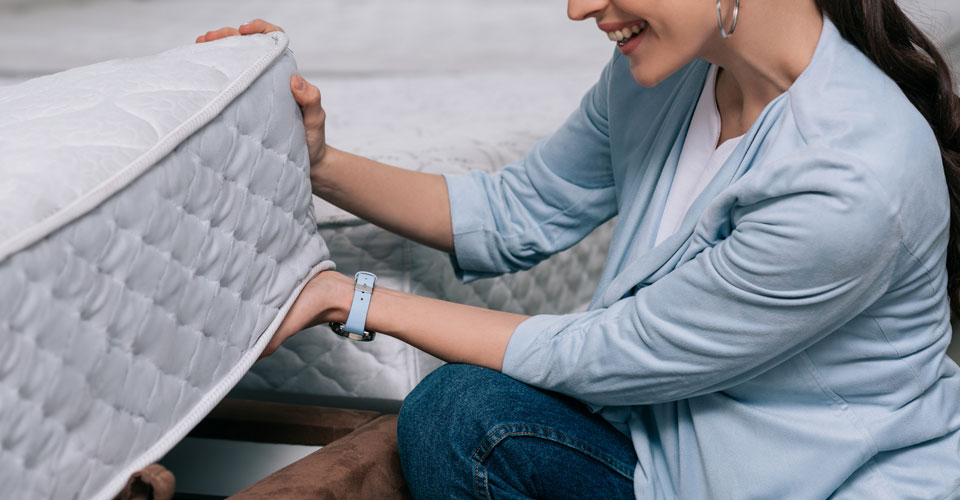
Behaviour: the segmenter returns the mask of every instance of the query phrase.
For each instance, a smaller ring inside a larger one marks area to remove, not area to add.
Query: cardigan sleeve
[[[596,406],[644,405],[684,399],[733,387],[787,360],[852,319],[880,297],[891,283],[902,235],[895,204],[887,200],[882,187],[863,168],[830,160],[828,153],[768,175],[754,175],[729,192],[730,233],[655,282],[605,308],[576,314],[532,317],[518,327],[509,341],[502,372],[528,384],[564,393]]]
[[[617,206],[611,162],[607,107],[610,69],[616,57],[604,69],[599,80],[583,98],[579,107],[552,136],[536,143],[523,159],[492,175],[475,172],[464,175],[446,175],[454,238],[454,254],[451,259],[458,277],[464,282],[530,268],[542,260],[573,245],[602,223],[616,214]]]

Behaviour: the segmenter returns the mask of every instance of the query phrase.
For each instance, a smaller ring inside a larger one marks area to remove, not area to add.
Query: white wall
[[[960,0],[900,0],[901,6],[913,19],[942,49],[945,57],[951,61],[960,89]]]
[[[85,3],[93,0],[0,0],[0,10],[5,9],[22,9],[46,6],[53,4],[80,3]]]

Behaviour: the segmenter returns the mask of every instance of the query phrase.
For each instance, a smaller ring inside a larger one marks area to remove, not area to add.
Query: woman
[[[568,0],[568,15],[575,20],[593,19],[618,49],[578,109],[553,136],[535,145],[526,158],[495,175],[435,176],[392,168],[325,145],[319,91],[296,75],[290,82],[308,128],[314,193],[376,224],[454,255],[454,266],[465,281],[526,268],[573,244],[615,214],[619,217],[604,276],[588,313],[527,317],[426,299],[378,287],[366,303],[365,329],[387,333],[452,363],[430,375],[408,397],[400,414],[398,434],[404,474],[415,498],[957,498],[960,492],[960,375],[944,353],[950,338],[950,301],[957,309],[960,164],[960,106],[943,58],[891,0],[631,0]],[[307,285],[268,350],[310,324],[345,321],[355,309],[353,279],[327,271]],[[199,41],[280,28],[258,21],[200,36]]]

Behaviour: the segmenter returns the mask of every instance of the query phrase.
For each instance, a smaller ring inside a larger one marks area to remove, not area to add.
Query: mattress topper
[[[288,40],[284,32],[266,34],[231,38],[197,46],[184,46],[147,58],[109,61],[31,80],[24,84],[0,88],[0,149],[5,153],[0,166],[0,261],[83,213],[130,182],[221,111],[287,48]]]

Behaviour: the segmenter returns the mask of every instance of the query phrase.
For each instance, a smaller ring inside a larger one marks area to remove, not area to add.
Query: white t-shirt
[[[694,201],[710,182],[720,168],[740,142],[742,136],[730,139],[717,147],[721,129],[721,121],[716,102],[715,90],[718,67],[714,64],[710,69],[703,89],[699,99],[680,155],[679,162],[673,179],[657,234],[656,244],[659,244],[678,230],[687,211]]]

